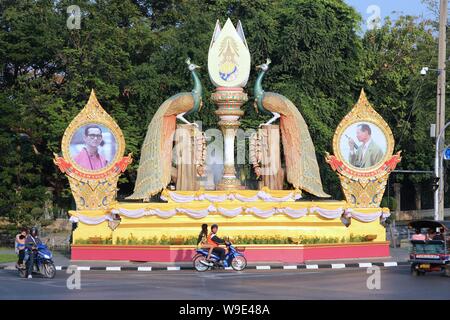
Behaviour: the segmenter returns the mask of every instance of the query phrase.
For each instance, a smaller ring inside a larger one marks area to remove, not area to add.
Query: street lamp
[[[441,139],[445,132],[445,130],[450,124],[450,122],[447,122],[444,127],[443,127],[436,140],[435,153],[435,176],[437,183],[444,183],[443,177],[440,176],[440,173],[444,174],[440,169],[443,165],[443,156],[442,152],[439,152],[439,148]],[[439,188],[435,188],[437,189],[434,192],[434,218],[435,220],[439,220]]]
[[[435,175],[433,191],[434,191],[434,219],[439,220],[439,216],[440,200],[443,201],[443,189],[441,183],[445,183],[443,181],[444,172],[440,169],[442,169],[442,152],[440,152],[440,148],[441,140],[444,135],[445,129],[449,126],[450,122],[446,124],[442,127],[444,115],[442,110],[438,107],[442,104],[439,97],[442,95],[442,88],[438,88],[438,102],[436,122],[436,130],[438,130],[440,126],[439,124],[441,123],[441,129],[438,136],[436,137],[435,156]],[[420,73],[423,77],[430,71],[435,71],[439,77],[445,76],[445,70],[440,68],[438,69],[433,69],[426,66],[421,69]]]
[[[421,75],[423,76],[427,75],[428,71],[435,71],[438,75],[440,74],[442,70],[440,69],[432,69],[428,67],[423,67],[420,72]]]

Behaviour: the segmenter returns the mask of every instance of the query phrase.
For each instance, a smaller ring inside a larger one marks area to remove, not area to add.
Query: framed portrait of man
[[[118,147],[116,138],[110,129],[104,125],[96,123],[88,123],[76,129],[70,140],[69,147],[70,158],[80,169],[90,171],[99,171],[105,169],[112,164],[117,155]]]
[[[381,128],[377,125],[368,121],[361,121],[350,124],[347,128],[345,128],[339,138],[339,150],[342,158],[346,163],[348,165],[357,169],[362,169],[364,170],[374,168],[382,164],[386,156],[388,148],[388,143],[386,135]]]

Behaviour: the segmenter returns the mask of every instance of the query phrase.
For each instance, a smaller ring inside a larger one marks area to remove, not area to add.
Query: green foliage
[[[395,211],[397,207],[397,202],[395,198],[396,197],[389,197],[385,196],[384,198],[383,196],[380,206],[383,207],[389,208],[391,212]]]
[[[393,132],[396,143],[396,151],[402,151],[402,160],[399,165],[398,169],[415,170],[432,170],[433,166],[434,152],[433,139],[429,137],[430,124],[435,123],[436,97],[436,78],[431,74],[427,76],[421,76],[420,71],[423,66],[436,66],[436,40],[433,36],[432,22],[428,21],[418,21],[413,16],[401,17],[393,23],[388,17],[381,29],[375,29],[366,33],[363,38],[364,54],[362,61],[363,79],[369,98],[378,111],[389,124]],[[407,176],[399,175],[398,179],[410,179],[414,184],[431,177],[423,175],[413,175]]]
[[[188,1],[80,0],[2,0],[0,4],[0,170],[0,214],[19,224],[34,224],[41,218],[45,202],[51,199],[54,208],[73,209],[74,205],[67,180],[52,163],[53,153],[61,152],[60,141],[66,127],[86,103],[90,90],[94,88],[101,103],[123,130],[127,146],[125,152],[132,152],[135,160],[119,181],[119,196],[129,195],[133,188],[142,145],[148,124],[160,105],[173,94],[191,90],[192,83],[183,60],[189,55],[195,63],[202,65],[201,77],[205,92],[204,107],[200,115],[190,116],[190,120],[202,120],[204,129],[216,126],[215,107],[208,98],[213,90],[207,75],[207,53],[216,20],[230,17],[233,21],[242,20],[254,66],[270,57],[273,63],[264,83],[264,89],[285,95],[299,108],[308,125],[315,146],[325,190],[337,199],[342,197],[337,177],[324,161],[324,153],[332,150],[331,141],[336,126],[356,100],[361,86],[366,88],[369,99],[390,125],[403,156],[400,168],[428,170],[432,165],[432,144],[428,136],[429,124],[433,122],[435,103],[435,77],[419,77],[420,68],[425,65],[432,67],[436,65],[436,40],[431,31],[435,25],[404,16],[394,23],[387,19],[382,29],[369,31],[361,38],[358,33],[361,17],[341,0],[192,0]],[[264,119],[253,110],[252,85],[256,74],[252,72],[248,84],[249,102],[243,107],[246,112],[241,127],[255,129]],[[69,30],[66,26],[68,5],[79,5],[82,11],[81,30]],[[252,176],[247,167],[242,169],[245,176]],[[412,177],[413,183],[423,178]]]
[[[363,242],[372,241],[366,237],[368,236],[355,236],[352,234],[348,238],[309,236],[301,236],[297,239],[293,239],[289,237],[278,236],[240,236],[232,237],[231,241],[236,245],[265,244],[321,244],[359,242]],[[163,235],[159,238],[155,236],[147,238],[137,238],[130,234],[128,238],[122,237],[116,237],[116,245],[197,245],[197,236],[169,236]],[[104,239],[100,237],[94,237],[87,239],[77,239],[74,244],[112,244],[112,239],[108,238]]]

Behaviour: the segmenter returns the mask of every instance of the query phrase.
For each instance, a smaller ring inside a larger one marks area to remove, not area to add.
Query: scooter
[[[231,266],[235,271],[241,271],[245,269],[247,265],[247,261],[243,254],[236,249],[231,243],[227,243],[228,252],[226,255],[222,266],[220,263],[220,257],[213,253],[212,253],[208,262],[207,258],[209,249],[196,249],[196,253],[193,258],[193,265],[196,270],[200,272],[203,272],[208,270],[226,268]]]
[[[33,263],[32,273],[37,273],[42,275],[47,278],[54,278],[56,274],[56,268],[52,259],[52,253],[45,244],[38,244],[35,250],[26,249],[25,257],[24,262],[26,266],[24,267],[17,267],[20,277],[25,278],[28,276],[28,268],[30,263]]]

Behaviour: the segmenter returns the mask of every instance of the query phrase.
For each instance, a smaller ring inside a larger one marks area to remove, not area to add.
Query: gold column
[[[236,174],[234,158],[234,142],[237,131],[240,125],[239,119],[245,112],[239,108],[249,99],[247,95],[242,88],[234,88],[218,87],[211,97],[212,100],[218,107],[215,113],[220,119],[218,124],[222,131],[224,136],[224,172],[221,182],[215,187],[218,190],[241,189],[242,187],[239,179],[236,178]]]

